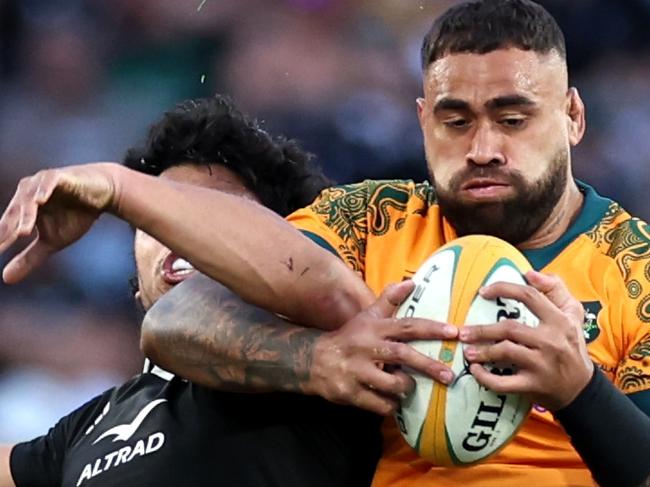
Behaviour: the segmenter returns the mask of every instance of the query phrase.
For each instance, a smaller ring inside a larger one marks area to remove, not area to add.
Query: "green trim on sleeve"
[[[322,248],[330,252],[340,258],[341,258],[336,249],[320,236],[310,231],[304,230],[300,230],[301,233]]]

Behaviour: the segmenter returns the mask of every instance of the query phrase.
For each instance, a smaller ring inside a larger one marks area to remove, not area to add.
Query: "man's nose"
[[[486,123],[478,126],[474,132],[470,149],[466,156],[466,161],[471,164],[480,166],[489,165],[505,165],[506,159],[502,151],[502,134]]]

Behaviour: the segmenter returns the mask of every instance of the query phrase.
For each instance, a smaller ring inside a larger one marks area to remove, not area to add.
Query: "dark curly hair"
[[[313,156],[302,150],[296,142],[282,137],[273,137],[259,127],[256,121],[241,113],[226,96],[217,95],[210,98],[188,100],[178,105],[150,128],[145,146],[129,149],[124,159],[124,165],[136,171],[157,176],[170,167],[190,162],[199,165],[222,164],[240,176],[247,187],[258,196],[262,204],[283,216],[312,202],[321,190],[334,184],[312,162]]]
[[[562,58],[566,60],[566,49],[564,36],[557,22],[545,8],[530,0],[479,0],[462,3],[452,7],[436,19],[423,41],[421,53],[422,70],[426,70],[430,64],[448,54],[467,52],[483,54],[502,48],[513,47],[545,54],[555,49]]]

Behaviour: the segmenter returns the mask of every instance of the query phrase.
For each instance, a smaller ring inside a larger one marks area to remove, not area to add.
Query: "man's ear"
[[[417,112],[418,117],[421,127],[423,124],[423,117],[425,105],[425,99],[421,97],[417,97],[419,98],[416,98]]]
[[[572,87],[567,91],[567,118],[569,139],[571,146],[576,146],[582,139],[586,129],[585,106],[576,88]]]
[[[135,300],[139,300],[140,298],[140,285],[139,280],[137,275],[133,275],[128,279],[128,283],[130,290],[131,295],[133,296]]]

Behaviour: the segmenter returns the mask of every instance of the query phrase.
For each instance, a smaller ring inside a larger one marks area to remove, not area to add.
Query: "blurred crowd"
[[[243,110],[255,116],[267,130],[297,138],[314,154],[329,175],[340,182],[371,178],[427,178],[414,100],[420,93],[419,45],[434,16],[452,4],[453,0],[0,0],[0,204],[4,207],[19,179],[42,168],[91,161],[120,161],[127,148],[143,140],[147,126],[178,101],[217,92],[229,94]],[[60,416],[98,392],[138,371],[141,361],[137,341],[139,319],[127,280],[133,273],[130,227],[107,217],[80,242],[47,263],[41,271],[18,286],[0,285],[0,442],[20,440],[42,432]],[[541,2],[557,17],[567,37],[572,83],[578,87],[587,105],[588,127],[586,138],[574,155],[577,175],[643,218],[650,219],[650,207],[642,198],[650,184],[650,29],[650,0],[550,0]]]

